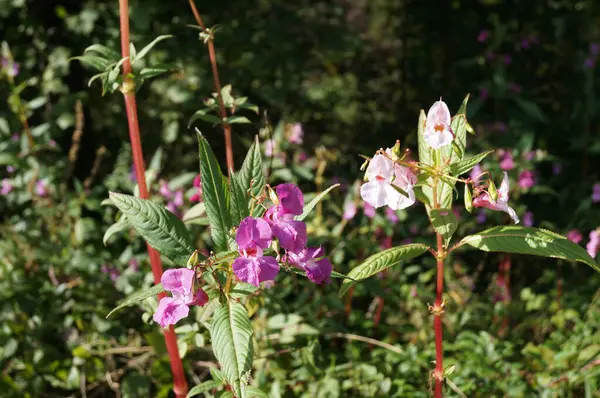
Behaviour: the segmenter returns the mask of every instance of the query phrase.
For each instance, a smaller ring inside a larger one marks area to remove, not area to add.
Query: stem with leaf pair
[[[124,97],[136,176],[139,187],[140,197],[146,200],[149,196],[145,176],[145,168],[142,149],[135,94],[135,84],[131,76],[132,70],[130,61],[129,16],[128,0],[119,0],[119,6],[121,37],[121,45],[122,57],[126,58],[123,64],[123,81],[122,92]],[[164,331],[164,337],[173,376],[173,389],[177,398],[182,398],[187,395],[188,387],[177,344],[177,338],[172,327],[170,327]],[[159,253],[147,243],[147,248],[155,283],[160,283],[163,270]],[[159,300],[166,296],[164,292],[158,295]]]
[[[437,250],[435,254],[437,266],[436,297],[435,303],[432,308],[432,312],[434,316],[435,346],[436,355],[435,368],[433,375],[435,385],[434,398],[441,398],[443,395],[443,337],[442,324],[443,302],[444,264],[446,253],[443,241],[442,235],[436,231],[436,240]],[[435,210],[440,208],[437,196],[437,187],[438,181],[436,177],[433,184],[433,203]]]

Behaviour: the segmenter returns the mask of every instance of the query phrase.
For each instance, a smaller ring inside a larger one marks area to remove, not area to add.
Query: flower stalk
[[[129,21],[129,13],[128,0],[119,0],[119,7],[122,57],[127,58],[123,64],[123,87],[122,92],[124,96],[130,137],[137,181],[139,186],[140,195],[141,199],[148,199],[149,195],[145,177],[145,170],[137,112],[135,93],[135,85],[131,77],[132,68],[129,59],[130,54]],[[183,398],[187,395],[188,387],[178,349],[176,336],[172,327],[164,330],[164,337],[173,376],[173,389],[177,398]],[[159,253],[147,243],[147,248],[155,283],[160,283],[163,271]],[[165,298],[165,292],[158,295],[159,299]]]

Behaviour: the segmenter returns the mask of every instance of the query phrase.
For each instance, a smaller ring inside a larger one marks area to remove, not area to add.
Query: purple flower
[[[13,61],[12,61],[5,57],[2,57],[1,63],[2,69],[6,72],[8,76],[15,77],[19,74],[19,69],[20,71],[19,65]]]
[[[595,258],[600,248],[600,233],[597,228],[596,230],[591,231],[589,237],[590,240],[586,246],[586,249],[589,255],[593,258]]]
[[[163,181],[162,181],[159,189],[159,193],[165,198],[170,199],[171,197],[172,199],[173,193],[170,189],[167,182]]]
[[[135,164],[132,164],[131,168],[130,169],[129,177],[132,182],[137,182],[137,178]]]
[[[478,224],[482,224],[486,222],[487,218],[487,216],[485,212],[484,211],[480,211],[477,215],[476,217],[476,221]]]
[[[11,137],[11,139],[14,143],[15,142],[19,141],[20,137],[19,133],[13,133]]]
[[[246,217],[240,224],[236,234],[236,239],[240,256],[233,263],[232,267],[235,274],[240,280],[258,287],[261,282],[274,280],[279,271],[279,265],[275,257],[263,256],[263,249],[269,248],[273,235],[272,230],[266,221],[258,218]]]
[[[304,134],[302,126],[300,123],[296,123],[292,125],[289,137],[289,142],[291,143],[298,144],[302,144],[303,142],[303,134]]]
[[[518,182],[519,186],[523,189],[528,189],[532,187],[536,184],[535,172],[530,170],[526,170],[526,171],[521,172],[518,178]]]
[[[508,152],[505,152],[500,163],[500,168],[503,170],[512,170],[515,166],[513,157],[511,153],[507,151]]]
[[[353,201],[347,201],[344,205],[344,210],[342,218],[345,220],[350,220],[354,218],[357,212],[356,203]]]
[[[330,283],[330,277],[332,270],[332,266],[328,259],[324,257],[324,252],[321,246],[317,248],[306,248],[297,254],[293,253],[289,253],[287,257],[288,262],[297,267],[305,270],[308,278],[316,284]]]
[[[265,214],[264,218],[270,227],[273,234],[279,241],[280,246],[285,249],[292,252],[298,252],[304,249],[306,246],[307,238],[306,225],[303,221],[294,220],[294,214],[286,213],[282,205],[270,207]]]
[[[184,198],[183,191],[179,190],[177,191],[176,191],[173,197],[173,202],[175,206],[179,208],[180,207],[184,204]]]
[[[488,38],[490,34],[489,31],[485,30],[481,30],[477,37],[477,41],[481,43],[486,41]]]
[[[35,185],[35,191],[38,196],[42,197],[46,197],[48,194],[48,190],[47,183],[43,180],[38,180]]]
[[[120,273],[117,268],[109,266],[108,267],[105,263],[101,268],[101,272],[109,275],[110,278],[112,282],[114,282],[119,278],[120,274]]]
[[[593,58],[589,57],[585,59],[584,63],[584,67],[590,69],[592,69],[595,65],[595,61]]]
[[[367,202],[363,202],[363,212],[366,217],[371,218],[371,219],[375,217],[376,213],[376,209],[368,203]]]
[[[13,187],[11,182],[8,178],[4,178],[2,181],[0,191],[0,195],[6,196],[4,195],[6,195],[13,190]]]
[[[171,201],[169,201],[166,206],[167,209],[174,214],[177,215],[178,211],[177,206]]]
[[[528,38],[523,38],[521,41],[520,46],[521,44],[521,48],[526,49],[530,47],[530,42]]]
[[[129,267],[132,271],[136,272],[139,271],[139,264],[137,260],[135,259],[131,259],[129,262]]]
[[[595,203],[599,203],[600,201],[600,183],[596,183],[593,187],[592,198],[592,202]]]
[[[471,171],[469,177],[472,181],[477,182],[479,178],[480,178],[484,171],[480,164],[476,164]]]
[[[193,181],[193,186],[197,188],[201,188],[201,175],[196,175]]]
[[[562,164],[558,162],[553,162],[552,167],[552,172],[555,176],[560,174],[562,170]]]
[[[304,205],[304,199],[303,195],[301,191],[296,185],[289,183],[285,184],[281,184],[276,187],[276,193],[279,200],[281,208],[283,209],[284,213],[289,214],[298,215],[302,214]]]
[[[488,90],[485,88],[481,88],[480,91],[480,99],[484,100],[488,98],[489,94]]]
[[[170,269],[164,272],[161,278],[161,283],[165,290],[170,291],[173,297],[163,297],[160,301],[159,305],[153,317],[154,321],[160,324],[162,328],[175,324],[180,320],[188,316],[189,312],[189,306],[195,305],[202,306],[208,302],[208,297],[204,291],[200,288],[194,293],[194,289],[195,271],[187,268],[179,268],[175,269]]]
[[[512,60],[512,56],[508,54],[505,54],[503,58],[505,65],[507,65],[511,64]]]
[[[573,229],[566,234],[566,237],[573,242],[577,244],[579,244],[583,238],[583,237],[579,230],[577,229]]]
[[[12,174],[15,170],[15,169],[12,165],[8,165],[6,168],[7,172],[10,174]]]
[[[416,235],[419,231],[419,227],[415,224],[411,224],[409,228],[409,232],[414,235]]]
[[[591,43],[589,47],[589,50],[590,54],[594,55],[594,56],[598,55],[599,51],[600,51],[600,47],[598,43]]]
[[[386,210],[386,216],[391,223],[396,224],[399,220],[397,213],[392,209],[389,207],[387,207]]]
[[[523,224],[528,227],[529,227],[533,226],[534,222],[534,220],[533,213],[530,211],[526,211],[523,216]]]

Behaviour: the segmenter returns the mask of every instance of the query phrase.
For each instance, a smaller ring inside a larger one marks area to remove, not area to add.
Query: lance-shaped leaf
[[[159,42],[163,40],[168,39],[174,37],[171,35],[160,35],[147,45],[141,50],[136,54],[134,59],[132,59],[132,62],[134,62],[141,59],[145,57],[152,48]]]
[[[428,214],[432,224],[437,233],[441,234],[444,240],[444,244],[447,246],[452,236],[456,230],[458,225],[457,219],[452,210],[448,209],[431,209]]]
[[[229,302],[218,308],[214,314],[210,331],[213,351],[221,366],[221,370],[236,396],[242,398],[246,397],[245,387],[251,370],[253,358],[253,347],[252,336],[253,332],[247,311],[242,304]]]
[[[300,220],[301,221],[305,219],[308,215],[321,200],[332,190],[340,185],[341,184],[336,184],[331,186],[324,191],[320,193],[307,204],[304,206],[302,214],[296,217],[296,220]]]
[[[479,163],[488,155],[495,151],[490,150],[461,160],[455,163],[450,166],[450,173],[454,176],[459,176],[470,171],[472,169]]]
[[[132,226],[130,222],[128,221],[127,217],[121,217],[118,221],[111,225],[106,231],[103,237],[103,243],[106,247],[111,237],[118,233],[123,232],[129,230]]]
[[[565,237],[551,231],[531,227],[511,226],[498,226],[464,238],[458,243],[457,247],[464,245],[468,245],[484,251],[493,252],[500,252],[526,254],[563,259],[585,263],[600,273],[600,268],[593,258],[580,246],[574,243]]]
[[[232,225],[238,225],[245,217],[249,216],[248,196],[243,190],[240,186],[236,175],[232,172],[229,174],[231,175],[230,188],[230,209],[231,221]]]
[[[429,247],[424,244],[408,244],[391,248],[378,253],[371,256],[358,266],[352,269],[347,275],[350,279],[344,280],[339,292],[341,298],[355,282],[369,277],[390,267],[399,263],[416,257],[424,253]]]
[[[191,389],[189,391],[186,397],[187,398],[193,397],[210,391],[223,385],[223,384],[217,381],[211,380],[210,380],[197,385]]]
[[[432,150],[430,146],[425,142],[424,135],[426,123],[426,116],[425,112],[421,109],[419,116],[417,134],[418,132],[418,148],[419,162],[425,165],[432,165]]]
[[[236,177],[238,184],[243,193],[251,198],[257,198],[262,192],[265,184],[265,179],[263,171],[262,161],[258,136],[256,136],[254,141],[247,154],[240,170]],[[253,199],[248,200],[248,208],[252,207]]]
[[[210,223],[211,235],[215,245],[216,251],[222,251],[227,250],[227,232],[231,227],[231,223],[228,211],[228,193],[227,186],[219,165],[211,148],[207,141],[202,134],[198,132],[201,180],[202,186],[203,198]]]
[[[107,60],[111,62],[117,62],[121,57],[120,53],[105,46],[100,44],[94,44],[84,49],[84,54],[92,53],[96,53],[98,54]]]
[[[452,119],[451,126],[452,130],[455,135],[453,142],[460,150],[461,155],[460,156],[450,148],[451,164],[460,161],[466,147],[467,122],[466,115],[467,105],[469,98],[470,94],[467,94],[457,112]]]
[[[190,235],[182,221],[178,219],[175,215],[168,210],[148,200],[134,197],[133,196],[110,192],[110,198],[140,235],[154,248],[169,258],[174,262],[180,264],[184,264],[195,249]]]
[[[140,302],[146,299],[157,295],[165,290],[161,284],[158,284],[146,290],[136,292],[129,296],[119,305],[109,312],[109,314],[105,317],[107,318],[117,311],[128,306],[131,306]]]

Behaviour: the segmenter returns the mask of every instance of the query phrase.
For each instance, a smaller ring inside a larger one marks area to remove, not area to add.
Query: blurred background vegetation
[[[520,216],[529,213],[531,224],[564,232],[580,231],[583,246],[600,221],[594,185],[600,181],[600,103],[596,97],[600,56],[600,3],[596,1],[423,0],[241,1],[198,2],[205,24],[218,27],[215,40],[222,83],[259,106],[275,129],[267,153],[272,182],[293,180],[312,192],[336,181],[344,183],[309,223],[317,242],[326,244],[337,271],[345,273],[361,259],[393,243],[431,239],[422,207],[393,215],[359,210],[355,217],[342,216],[355,202],[361,153],[369,154],[398,140],[415,150],[417,113],[442,96],[454,114],[466,93],[471,94],[467,116],[478,134],[470,139],[471,151],[500,148],[484,167],[499,175],[498,163],[510,156],[514,203]],[[152,303],[105,321],[104,315],[124,295],[152,282],[143,242],[129,230],[103,245],[104,231],[115,221],[115,209],[100,204],[110,190],[133,192],[126,117],[120,95],[103,96],[98,85],[87,86],[93,71],[70,59],[95,42],[119,50],[118,2],[0,0],[0,31],[4,57],[11,53],[19,71],[2,66],[0,121],[0,178],[5,186],[0,197],[0,389],[9,397],[116,396],[169,396],[170,373],[158,329],[148,321]],[[598,397],[600,385],[600,278],[590,268],[541,259],[463,253],[457,255],[447,273],[446,359],[456,366],[448,396],[491,397]],[[274,397],[427,397],[434,336],[426,303],[433,302],[433,264],[425,260],[389,272],[356,288],[351,299],[338,300],[336,283],[316,289],[304,280],[285,275],[258,300],[255,317],[260,361],[255,362],[254,382]],[[196,135],[187,121],[214,91],[207,52],[197,33],[188,1],[131,1],[131,40],[140,48],[162,33],[175,36],[155,46],[147,61],[175,63],[178,70],[150,81],[137,92],[145,158],[157,173],[153,190],[160,201],[159,187],[185,191],[187,208],[197,167]],[[184,325],[177,329],[191,386],[207,378],[213,360],[206,348],[209,336],[203,327]],[[251,139],[265,124],[260,115],[247,114],[254,124],[233,125],[238,166]],[[504,215],[481,212],[472,217],[459,207],[463,233],[505,221]],[[222,132],[208,123],[196,122],[218,154],[223,154]],[[354,334],[394,344],[397,352],[352,340]],[[289,142],[289,123],[302,123],[303,143]],[[204,225],[192,225],[200,247],[210,247]],[[34,146],[31,150],[23,121],[26,117]],[[263,127],[260,138],[270,139]]]

